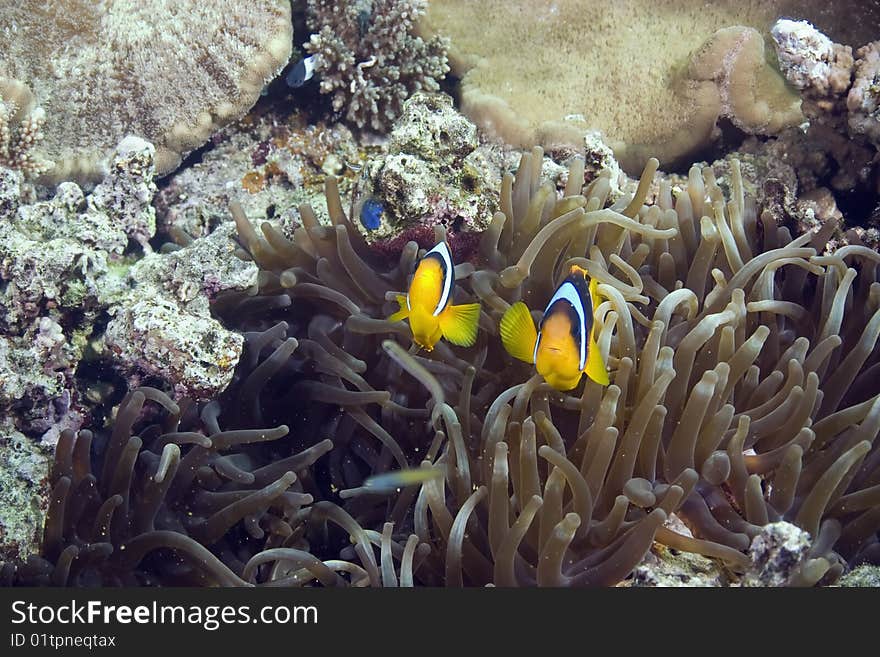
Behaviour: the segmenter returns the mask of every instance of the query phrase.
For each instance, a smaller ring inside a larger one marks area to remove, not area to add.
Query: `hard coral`
[[[108,155],[124,135],[137,134],[157,145],[157,168],[161,175],[175,168],[184,154],[204,143],[219,126],[237,119],[254,104],[262,88],[288,60],[293,40],[288,0],[205,1],[201,0],[108,0],[97,3],[74,0],[27,0],[3,4],[0,10],[0,27],[4,48],[0,55],[0,75],[26,81],[52,120],[45,127],[42,148],[57,164],[44,180],[97,180],[106,171]]]
[[[646,11],[641,2],[586,3],[579,0],[494,0],[477,3],[466,0],[436,0],[430,4],[427,18],[432,32],[451,37],[450,58],[454,72],[461,77],[461,105],[465,113],[488,133],[519,147],[538,142],[549,148],[561,144],[582,145],[585,133],[599,129],[626,170],[634,176],[650,156],[657,156],[664,165],[681,164],[688,155],[712,143],[718,116],[729,116],[745,129],[765,134],[799,121],[796,97],[785,89],[777,72],[765,62],[763,42],[757,30],[765,30],[788,2],[703,2],[699,0],[670,0],[654,4],[654,11]]]
[[[39,156],[35,151],[35,147],[45,137],[42,130],[46,120],[45,111],[40,108],[34,108],[34,96],[27,87],[18,82],[0,77],[0,166],[20,170],[27,178],[35,178],[49,171],[54,167],[54,163]]]
[[[384,132],[401,113],[403,103],[411,94],[421,90],[435,91],[439,89],[438,80],[442,79],[448,70],[445,41],[439,37],[424,39],[418,34],[418,21],[426,11],[427,0],[357,0],[346,4],[327,0],[309,0],[307,7],[308,25],[314,33],[305,47],[308,52],[317,55],[315,72],[320,78],[320,91],[325,94],[332,94],[332,108],[358,127]]]

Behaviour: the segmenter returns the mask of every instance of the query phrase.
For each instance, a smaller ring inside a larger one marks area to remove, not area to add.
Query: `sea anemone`
[[[482,302],[481,331],[474,347],[458,350],[441,341],[431,353],[417,353],[407,324],[387,321],[418,257],[418,245],[409,242],[391,267],[371,250],[343,209],[334,177],[325,188],[332,225],[319,225],[310,206],[300,206],[302,224],[289,240],[267,221],[256,231],[237,204],[232,206],[243,257],[255,260],[261,271],[258,287],[218,297],[213,309],[224,322],[246,333],[247,349],[231,388],[216,402],[183,408],[151,391],[134,391],[120,407],[99,474],[87,474],[88,432],[59,446],[43,559],[5,575],[10,579],[46,578],[69,583],[85,554],[103,558],[102,576],[147,582],[200,578],[218,584],[323,585],[612,585],[624,580],[655,543],[723,560],[733,574],[747,569],[749,544],[766,524],[787,519],[810,533],[813,545],[790,583],[804,585],[833,582],[848,566],[880,558],[880,452],[873,443],[880,429],[877,340],[880,335],[879,254],[858,244],[820,255],[834,224],[795,237],[745,195],[737,162],[728,180],[717,180],[711,169],[693,167],[682,190],[661,181],[653,204],[646,204],[658,163],[650,159],[635,192],[606,207],[611,183],[604,173],[584,186],[583,160],[573,160],[562,197],[539,177],[543,152],[524,153],[517,174],[504,176],[500,204],[472,260],[456,266],[455,303]],[[595,310],[599,348],[612,373],[607,388],[587,380],[571,393],[559,393],[501,348],[497,326],[502,313],[516,300],[541,309],[573,263],[588,270],[604,300]],[[368,485],[372,475],[419,466],[439,467],[444,475],[417,485],[383,489]],[[158,548],[174,550],[186,563],[141,558]],[[140,417],[146,395],[166,409],[151,419]],[[668,521],[674,513],[691,533]]]

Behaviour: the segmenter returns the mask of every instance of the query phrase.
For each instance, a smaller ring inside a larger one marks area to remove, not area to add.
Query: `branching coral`
[[[448,70],[445,41],[436,36],[426,40],[418,34],[417,25],[426,8],[426,0],[359,0],[349,3],[339,3],[328,0],[309,0],[307,11],[308,24],[314,33],[305,45],[306,50],[316,56],[315,73],[321,78],[320,89],[323,94],[332,94],[332,108],[358,127],[384,132],[401,113],[403,102],[412,94],[420,90],[435,91],[439,89],[438,80],[442,79]]]
[[[52,120],[45,127],[44,151],[57,162],[45,180],[97,180],[106,170],[109,153],[124,136],[133,133],[156,144],[158,169],[161,175],[176,167],[182,155],[203,144],[218,127],[238,118],[254,104],[262,88],[288,60],[293,42],[288,0],[262,0],[242,2],[179,0],[81,2],[77,0],[25,1],[0,6],[0,32],[4,46],[0,56],[0,75],[26,81]]]
[[[41,157],[33,149],[44,137],[42,130],[46,120],[45,112],[40,108],[34,108],[34,96],[27,87],[18,82],[0,77],[0,166],[20,170],[27,178],[35,178],[54,168],[54,163]]]
[[[813,540],[788,584],[810,585],[835,580],[849,564],[878,559],[880,395],[876,381],[880,311],[877,252],[853,244],[825,257],[816,252],[834,226],[794,238],[744,194],[738,165],[732,166],[728,201],[710,169],[691,168],[688,184],[674,198],[670,184],[661,184],[655,205],[644,205],[658,162],[650,160],[636,192],[606,207],[611,183],[603,173],[582,190],[583,162],[575,159],[562,197],[540,179],[542,152],[525,153],[516,176],[504,176],[499,211],[483,235],[474,261],[457,265],[456,303],[479,299],[484,310],[478,342],[464,351],[440,343],[430,355],[415,352],[407,325],[385,320],[419,253],[416,243],[406,245],[396,265],[381,267],[345,214],[333,177],[325,185],[332,226],[318,225],[311,207],[300,206],[302,225],[289,241],[267,222],[257,232],[237,205],[232,205],[244,256],[261,267],[259,289],[218,297],[214,311],[246,332],[248,348],[235,384],[218,404],[176,412],[130,436],[145,391],[133,393],[120,410],[92,507],[99,519],[118,508],[107,525],[127,549],[105,559],[123,579],[149,547],[168,547],[203,562],[219,583],[398,585],[611,585],[627,577],[654,543],[723,560],[733,573],[747,570],[749,545],[767,524],[786,519],[805,529]],[[588,381],[572,394],[560,394],[502,351],[496,329],[499,316],[516,299],[541,308],[572,263],[588,269],[605,300],[595,310],[599,347],[612,371],[608,388]],[[69,435],[59,451],[55,503],[47,527],[47,557],[24,574],[68,581],[67,564],[82,551],[59,514],[74,479],[89,481]],[[256,522],[237,510],[199,510],[200,500],[236,500],[260,486],[289,487],[288,468],[316,502],[266,513],[267,488],[243,498],[261,501]],[[169,487],[177,503],[195,512],[194,519],[153,534],[143,502],[157,499],[148,475],[178,462],[177,449],[185,453]],[[244,445],[224,456],[218,414],[224,427],[254,438],[244,427],[290,426],[291,440]],[[440,468],[444,475],[419,485],[384,489],[369,485],[368,476],[420,465]],[[243,516],[247,533],[257,521],[270,538],[261,546],[230,526]],[[167,558],[136,570],[143,577],[176,568]],[[673,513],[686,522],[692,536],[668,522]],[[208,517],[219,517],[213,532],[204,533]],[[751,551],[768,555],[769,545]]]

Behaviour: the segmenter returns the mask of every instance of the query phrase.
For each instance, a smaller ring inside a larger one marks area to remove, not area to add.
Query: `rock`
[[[7,417],[0,425],[0,561],[22,560],[39,553],[42,535],[44,515],[48,505],[49,490],[48,479],[50,463],[50,456],[45,448],[16,431]]]
[[[843,576],[838,582],[836,586],[845,587],[880,587],[880,566],[872,565],[861,565]]]
[[[391,133],[387,156],[371,165],[372,190],[363,190],[364,196],[374,195],[385,206],[380,226],[374,230],[362,229],[369,241],[389,240],[410,229],[441,224],[452,232],[479,232],[485,228],[497,208],[497,190],[500,184],[500,173],[493,165],[495,158],[489,149],[479,148],[475,126],[453,108],[451,98],[442,94],[417,93],[404,104],[403,114]]]
[[[782,521],[765,525],[760,533],[752,541],[749,551],[752,564],[742,579],[741,585],[745,587],[778,587],[788,585],[806,559],[810,544],[810,537],[807,532],[788,522]]]

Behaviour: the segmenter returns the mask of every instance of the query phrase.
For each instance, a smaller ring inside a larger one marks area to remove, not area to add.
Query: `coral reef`
[[[19,170],[29,178],[35,178],[49,171],[54,167],[54,163],[41,157],[34,152],[34,146],[44,138],[42,130],[46,120],[45,112],[40,108],[34,108],[34,96],[27,87],[13,80],[0,78],[0,166]]]
[[[797,97],[786,89],[779,74],[765,62],[762,34],[779,15],[782,2],[750,3],[682,1],[663,2],[646,11],[642,3],[628,1],[602,5],[571,0],[551,3],[520,0],[477,4],[461,0],[437,0],[429,5],[428,19],[431,32],[451,37],[450,58],[454,72],[461,77],[461,107],[481,128],[511,144],[525,146],[538,142],[549,148],[558,144],[582,145],[585,133],[599,129],[628,173],[636,174],[650,155],[658,157],[664,166],[681,165],[686,157],[706,146],[719,135],[715,122],[724,115],[749,132],[765,135],[801,121]]]
[[[500,185],[500,167],[495,153],[478,145],[476,127],[453,108],[451,99],[447,95],[418,93],[404,103],[402,114],[389,137],[387,155],[372,162],[369,169],[374,194],[381,200],[385,209],[381,223],[375,229],[362,231],[369,241],[387,240],[413,229],[427,236],[432,236],[432,225],[443,224],[453,231],[479,232],[485,228],[497,207],[497,190]],[[361,190],[361,194],[369,194],[369,190]]]
[[[76,405],[75,380],[75,369],[83,354],[84,344],[83,331],[74,329],[68,339],[61,326],[47,315],[36,320],[20,335],[0,335],[0,410],[6,417],[9,424],[30,435],[42,436],[46,444],[54,444],[60,431],[65,428],[78,428],[83,422],[82,414]]]
[[[781,68],[789,83],[801,92],[804,113],[809,122],[805,132],[799,131],[781,136],[784,144],[780,150],[787,153],[787,159],[795,165],[806,192],[816,184],[815,179],[829,179],[830,187],[841,192],[849,192],[858,188],[871,188],[876,185],[877,167],[878,128],[876,83],[879,70],[875,42],[858,49],[853,57],[852,47],[835,43],[808,22],[782,19],[774,24],[771,33]]]
[[[853,64],[852,51],[850,47],[836,44],[806,21],[795,21],[787,19],[780,19],[773,26],[770,33],[774,43],[780,69],[789,83],[809,98],[826,99],[830,96],[844,96],[850,85],[851,71]],[[826,110],[832,104],[824,100]],[[807,113],[814,113],[807,109]]]
[[[304,48],[315,57],[315,75],[320,77],[320,93],[331,95],[332,109],[355,126],[381,132],[386,132],[401,113],[404,101],[417,90],[438,91],[438,82],[448,71],[445,40],[436,36],[424,40],[418,33],[417,24],[426,9],[427,0],[356,0],[345,4],[331,0],[307,0],[307,23],[313,33]]]
[[[145,378],[162,382],[194,397],[215,396],[228,384],[242,347],[242,337],[224,330],[210,315],[209,301],[222,290],[243,290],[256,284],[256,267],[232,258],[228,230],[170,253],[153,253],[148,241],[155,233],[153,146],[137,137],[123,138],[112,159],[111,173],[87,197],[76,183],[61,183],[50,200],[26,203],[21,172],[0,168],[0,277],[3,281],[0,314],[0,410],[11,415],[18,430],[53,445],[64,428],[79,428],[88,414],[90,385],[107,386],[107,381],[77,382],[77,371],[87,360],[93,369],[100,362],[125,374],[133,385]],[[148,254],[135,263],[139,250]]]
[[[47,450],[15,430],[7,419],[0,427],[0,559],[23,561],[39,554],[48,493],[48,481],[51,456]]]
[[[111,317],[104,335],[104,344],[120,369],[126,371],[132,382],[148,376],[171,384],[176,395],[200,399],[214,397],[229,384],[243,347],[243,339],[238,334],[225,330],[210,314],[209,303],[218,293],[229,290],[246,290],[257,283],[257,268],[251,263],[246,263],[232,257],[233,248],[230,239],[233,227],[229,224],[218,228],[209,236],[166,254],[149,254],[131,267],[126,276],[125,292],[114,297],[108,312]]]
[[[159,231],[167,235],[186,234],[195,238],[207,235],[222,223],[230,221],[228,204],[237,199],[251,216],[262,216],[277,222],[283,231],[291,231],[297,222],[296,208],[303,203],[310,203],[323,221],[328,219],[323,193],[323,178],[329,174],[340,176],[341,188],[347,192],[354,186],[356,177],[346,164],[361,167],[367,154],[356,143],[350,130],[343,125],[319,123],[308,125],[301,114],[285,116],[254,112],[245,119],[224,129],[213,138],[213,147],[202,155],[201,161],[166,178],[161,186],[155,201]]]
[[[343,208],[335,177],[325,182],[330,225],[321,225],[310,207],[301,207],[302,225],[287,237],[268,221],[253,227],[239,203],[231,206],[243,258],[259,266],[258,289],[219,294],[211,308],[226,324],[244,334],[245,350],[230,387],[213,403],[174,402],[150,387],[129,392],[107,432],[64,432],[58,446],[42,556],[1,568],[6,582],[403,586],[422,585],[613,585],[628,577],[652,549],[694,553],[723,563],[733,583],[810,585],[834,582],[850,566],[879,560],[880,392],[876,383],[880,318],[879,254],[854,243],[825,256],[820,252],[837,221],[796,237],[745,194],[739,164],[731,161],[726,195],[711,169],[694,167],[676,194],[665,179],[647,204],[658,162],[650,160],[635,192],[610,202],[610,171],[584,186],[585,161],[572,160],[562,193],[542,178],[543,152],[523,154],[516,175],[503,175],[498,211],[480,237],[473,259],[456,267],[455,303],[481,301],[481,331],[473,348],[457,349],[440,342],[430,354],[415,351],[407,325],[385,320],[412,271],[419,245],[410,241],[394,262],[376,256]],[[572,263],[587,269],[604,300],[594,312],[601,354],[612,370],[608,388],[588,381],[571,393],[558,393],[501,349],[497,334],[498,318],[517,299],[541,308]],[[414,485],[376,487],[369,477],[423,465],[442,473]],[[437,224],[434,240],[445,239],[446,229]]]
[[[58,0],[49,3],[30,0],[3,4],[0,13],[4,47],[0,57],[0,75],[27,83],[48,117],[39,151],[55,161],[56,166],[43,177],[47,181],[75,180],[82,181],[101,180],[114,147],[127,134],[136,134],[157,145],[157,171],[164,174],[175,168],[183,155],[204,143],[218,127],[242,116],[255,102],[265,84],[275,76],[290,56],[293,38],[288,0],[254,0],[227,2],[193,0],[113,1],[98,3]]]
[[[853,72],[854,81],[847,96],[847,108],[849,112],[848,123],[851,133],[859,135],[863,135],[873,143],[880,150],[880,41],[874,41],[864,46],[856,51],[856,61]]]

